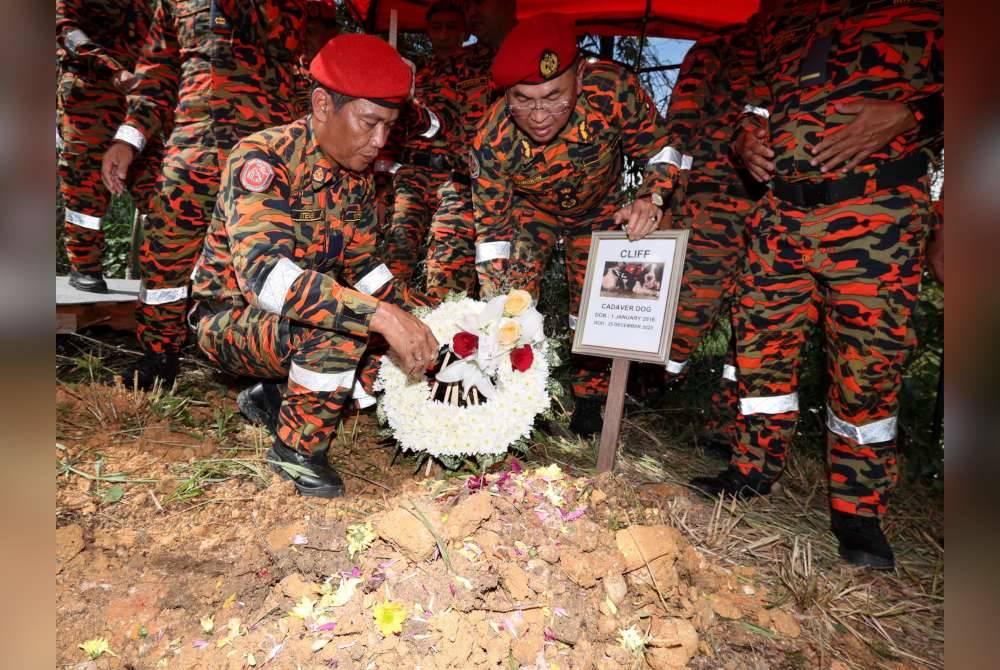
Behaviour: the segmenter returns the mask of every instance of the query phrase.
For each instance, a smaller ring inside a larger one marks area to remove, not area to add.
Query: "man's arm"
[[[109,78],[125,68],[100,45],[93,42],[90,37],[81,27],[86,23],[81,19],[85,3],[80,0],[56,0],[56,28],[57,42],[74,58],[105,69]]]
[[[473,206],[476,232],[476,265],[479,276],[482,296],[486,299],[496,296],[503,290],[504,281],[514,241],[514,230],[512,218],[513,185],[501,168],[500,159],[495,150],[481,131],[474,141],[469,156]]]

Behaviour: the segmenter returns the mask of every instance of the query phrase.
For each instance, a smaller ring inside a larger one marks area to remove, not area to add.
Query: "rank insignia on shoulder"
[[[559,56],[553,51],[549,50],[545,50],[542,54],[539,61],[539,71],[542,77],[547,79],[553,76],[559,69]]]
[[[254,158],[245,163],[240,172],[240,181],[242,186],[248,191],[257,193],[262,192],[267,189],[273,180],[274,176],[274,171],[272,166],[262,159]]]
[[[468,159],[470,174],[471,179],[478,179],[480,172],[480,164],[473,149],[470,149],[468,153]]]
[[[324,168],[320,166],[316,166],[313,171],[312,176],[313,181],[322,183],[326,178],[326,172]]]

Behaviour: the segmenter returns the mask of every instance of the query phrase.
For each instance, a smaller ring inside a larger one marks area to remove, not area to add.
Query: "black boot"
[[[267,451],[266,457],[271,468],[285,479],[292,480],[300,494],[304,496],[324,498],[334,498],[344,495],[344,484],[338,473],[327,462],[327,446],[310,454],[305,454],[288,447],[276,438],[273,447]],[[285,469],[280,464],[288,464],[296,467]],[[309,472],[303,472],[298,468],[304,468]]]
[[[601,411],[603,400],[598,398],[576,398],[574,410],[570,422],[570,429],[580,437],[589,438],[600,432],[603,426]]]
[[[107,293],[108,288],[106,282],[100,272],[83,273],[71,268],[69,279],[69,284],[78,290],[87,292],[98,293]]]
[[[852,565],[882,570],[894,570],[894,554],[881,528],[877,518],[860,516],[831,510],[831,530],[839,541],[839,553],[844,560]]]
[[[282,399],[282,395],[278,384],[271,382],[259,382],[253,386],[245,389],[237,395],[237,404],[243,416],[253,424],[266,427],[272,435],[276,436],[278,417]]]
[[[703,433],[698,439],[698,447],[699,445],[708,457],[727,462],[732,458],[732,441],[722,433]]]
[[[152,389],[156,381],[160,380],[162,389],[170,389],[173,385],[179,371],[179,357],[177,352],[170,351],[160,353],[148,352],[138,361],[127,368],[121,377],[123,385],[130,390],[134,387],[147,391]]]
[[[690,480],[690,485],[702,493],[714,498],[721,494],[732,495],[744,500],[759,496],[769,495],[772,484],[761,477],[749,477],[742,474],[737,468],[731,466],[714,477],[696,477]]]

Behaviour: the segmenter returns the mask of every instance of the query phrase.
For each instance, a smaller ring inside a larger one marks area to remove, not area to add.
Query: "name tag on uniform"
[[[484,76],[482,77],[478,77],[461,81],[458,85],[460,90],[465,90],[471,88],[477,87],[484,86],[488,83],[488,78]]]
[[[523,175],[514,175],[513,180],[517,186],[529,186],[541,183],[544,179],[544,175],[537,175],[533,176]]]
[[[291,212],[292,220],[298,222],[315,222],[323,219],[323,210],[319,209],[293,209]]]
[[[357,222],[361,220],[362,216],[362,210],[361,206],[357,204],[349,205],[344,208],[341,219],[345,222]]]

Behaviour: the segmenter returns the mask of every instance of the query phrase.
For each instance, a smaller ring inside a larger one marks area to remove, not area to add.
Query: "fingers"
[[[613,221],[615,225],[621,225],[628,220],[632,209],[632,205],[628,205],[616,211],[613,216]]]
[[[764,129],[759,129],[752,132],[745,130],[741,134],[737,141],[736,150],[750,174],[758,181],[765,182],[772,178],[775,168],[770,159],[774,159],[774,152],[766,145],[767,133]]]
[[[847,163],[841,170],[843,172],[848,172],[852,170],[873,153],[874,149],[870,147],[862,147]]]
[[[642,239],[658,227],[660,216],[660,210],[647,200],[636,201],[628,227],[628,235],[630,240],[634,241]]]

